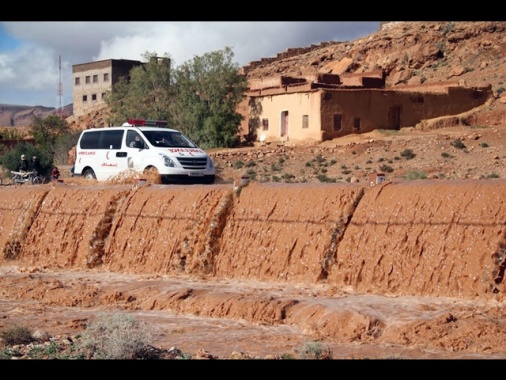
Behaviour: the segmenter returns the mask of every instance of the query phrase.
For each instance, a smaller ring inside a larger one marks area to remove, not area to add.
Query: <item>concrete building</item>
[[[125,77],[129,78],[129,73],[132,68],[144,64],[140,61],[120,59],[109,59],[87,63],[77,64],[72,66],[73,80],[73,115],[77,117],[87,114],[94,109],[104,104],[104,100],[108,92],[114,84],[118,82],[121,77]]]

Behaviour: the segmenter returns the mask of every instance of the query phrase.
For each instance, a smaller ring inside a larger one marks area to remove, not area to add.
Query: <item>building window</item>
[[[97,99],[97,95],[96,94],[92,94],[92,101],[96,101]]]
[[[86,76],[85,81],[86,84],[89,84],[90,82],[90,76]]]
[[[309,116],[307,115],[303,115],[302,118],[302,128],[308,128],[309,124]]]
[[[262,119],[262,129],[263,131],[267,131],[269,128],[269,120],[267,118],[263,118],[265,119]]]
[[[340,131],[342,127],[342,115],[338,114],[334,114],[333,119],[333,127],[334,131]]]
[[[354,127],[354,132],[360,132],[361,128],[361,119],[359,118],[354,118],[354,124],[353,129]]]
[[[93,75],[93,83],[98,83],[98,75]]]
[[[76,77],[75,80],[75,85],[80,85],[80,77]]]
[[[104,73],[103,77],[103,81],[106,82],[110,81],[109,80],[109,73]]]
[[[82,99],[84,103],[85,102],[87,101],[87,95],[83,95]]]

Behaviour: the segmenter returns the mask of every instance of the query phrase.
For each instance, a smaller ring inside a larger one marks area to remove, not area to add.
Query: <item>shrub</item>
[[[450,144],[454,147],[458,149],[465,149],[466,147],[466,146],[460,139],[456,139]]]
[[[243,167],[244,165],[243,161],[241,160],[237,160],[239,161],[234,162],[234,165],[233,163],[234,168],[239,169]]]
[[[148,358],[148,342],[154,338],[155,332],[150,325],[138,321],[129,315],[120,313],[111,315],[105,314],[99,314],[95,322],[89,324],[82,334],[81,338],[78,342],[78,346],[87,350],[93,359],[137,359]]]
[[[405,149],[400,153],[401,157],[403,157],[408,160],[413,159],[416,155],[413,151],[412,149]]]
[[[409,180],[422,179],[426,179],[427,177],[426,173],[422,171],[414,170],[409,170],[409,171],[405,173],[404,178],[408,179]]]
[[[329,183],[327,182],[332,182],[332,183],[336,182],[336,179],[327,177],[325,174],[321,174],[317,177],[320,182]]]
[[[33,341],[32,335],[32,331],[28,328],[23,326],[15,326],[10,328],[9,328],[1,333],[0,335],[4,343],[9,346],[16,345],[27,344]]]
[[[287,173],[286,172],[283,176],[284,181],[287,182],[291,182],[291,180],[295,178],[295,176],[291,174]]]
[[[325,157],[324,157],[320,154],[318,154],[315,158],[315,160],[316,162],[321,164],[322,163],[326,161]]]
[[[451,158],[454,157],[450,154],[446,152],[442,152],[441,155],[443,158]]]
[[[393,172],[394,169],[390,166],[385,164],[383,164],[379,166],[380,171],[389,173]]]
[[[253,180],[256,179],[257,174],[255,170],[251,169],[248,169],[246,173],[249,178],[249,179]]]
[[[479,145],[483,148],[486,148],[490,146],[485,142],[484,142]]]
[[[332,359],[332,351],[328,348],[324,348],[320,342],[308,342],[303,345],[299,350],[301,359]]]

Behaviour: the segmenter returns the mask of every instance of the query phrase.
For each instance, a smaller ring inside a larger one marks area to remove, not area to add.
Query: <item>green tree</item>
[[[21,142],[15,146],[15,148],[4,153],[0,158],[0,164],[9,171],[15,171],[20,160],[21,155],[24,154],[31,165],[33,156],[38,156],[41,168],[41,169],[39,174],[47,178],[49,177],[53,164],[53,159],[51,154],[46,151],[39,149],[31,143]]]
[[[170,65],[171,61],[167,53],[161,59],[154,53],[145,52],[144,57],[147,61],[144,65],[133,68],[130,72],[130,78],[121,78],[113,87],[105,100],[111,111],[110,120],[111,124],[121,124],[129,118],[139,118],[161,120],[166,120],[169,126],[182,131],[203,148],[230,147],[236,145],[242,116],[236,112],[237,107],[244,97],[247,86],[247,78],[239,73],[239,65],[232,62],[234,52],[228,47],[222,50],[195,57],[178,68],[172,69]]]
[[[196,57],[174,70],[174,79],[173,88],[174,98],[170,105],[172,120],[176,128],[186,134],[203,148],[228,147],[234,146],[237,142],[239,129],[242,116],[236,112],[237,107],[244,97],[247,86],[247,78],[240,74],[238,65],[232,62],[233,54],[231,48],[227,47],[225,49],[204,54]]]
[[[66,120],[62,119],[56,115],[51,115],[43,119],[39,116],[35,116],[31,127],[33,136],[38,149],[52,155],[55,151],[57,147],[59,139],[71,132]]]
[[[168,106],[171,100],[170,91],[171,75],[170,56],[166,54],[163,58],[157,57],[156,53],[145,52],[143,56],[147,63],[133,68],[129,74],[129,79],[125,77],[121,77],[118,82],[113,85],[112,91],[108,93],[105,100],[111,110],[110,121],[113,124],[121,124],[129,118],[140,118],[158,120],[169,120],[170,115],[168,110]]]

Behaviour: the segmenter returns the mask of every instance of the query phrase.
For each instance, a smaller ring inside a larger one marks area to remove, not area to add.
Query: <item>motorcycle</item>
[[[40,176],[34,171],[25,172],[11,171],[12,175],[12,183],[19,184],[29,183],[34,184],[41,184],[44,182],[42,176]]]

